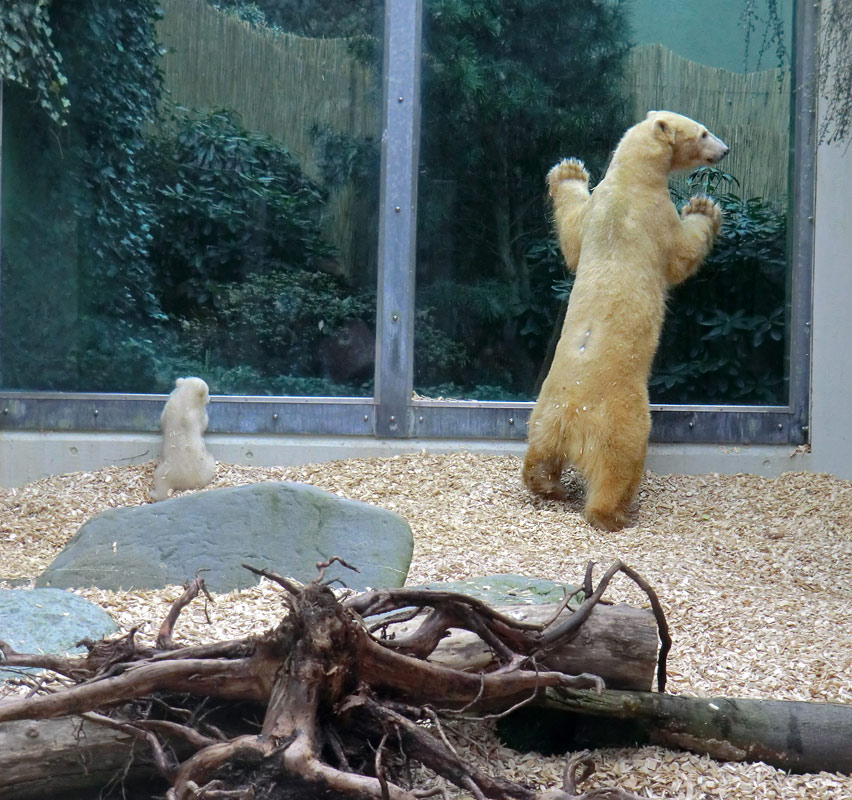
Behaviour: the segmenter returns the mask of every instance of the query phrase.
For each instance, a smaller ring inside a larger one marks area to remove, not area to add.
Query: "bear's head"
[[[654,136],[660,143],[671,149],[671,170],[682,170],[715,164],[727,155],[729,149],[723,141],[707,130],[705,126],[685,116],[670,111],[649,111],[645,119],[645,124],[650,125]]]
[[[209,389],[207,384],[204,380],[197,377],[188,377],[184,378],[177,378],[175,386],[175,392],[180,394],[188,400],[191,404],[199,407],[203,407],[209,403]]]

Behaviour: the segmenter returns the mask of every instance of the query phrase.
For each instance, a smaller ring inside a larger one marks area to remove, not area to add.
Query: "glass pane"
[[[786,404],[787,400],[788,270],[787,212],[791,142],[791,92],[790,71],[793,0],[755,0],[749,3],[727,0],[710,6],[693,0],[660,3],[655,0],[633,0],[635,42],[630,58],[632,119],[640,119],[649,108],[669,108],[701,121],[729,145],[730,153],[717,169],[703,169],[672,180],[672,192],[679,207],[689,195],[703,192],[712,195],[723,207],[724,225],[710,255],[695,276],[673,290],[650,387],[652,403]]]
[[[168,392],[179,375],[204,377],[214,394],[371,395],[375,344],[376,268],[383,6],[379,3],[206,2],[202,0],[132,0],[109,4],[87,0],[50,5],[52,36],[67,84],[54,90],[69,103],[61,128],[40,107],[36,90],[7,82],[3,97],[2,206],[2,387],[15,389],[138,392]]]
[[[625,123],[620,77],[628,47],[627,15],[620,5],[589,0],[575,2],[514,0],[481,2],[425,0],[422,136],[419,183],[418,259],[415,336],[415,389],[423,395],[485,399],[533,399],[546,371],[569,286],[554,239],[543,179],[550,166],[566,153],[583,153],[588,165],[600,172]]]
[[[543,183],[548,169],[562,157],[581,157],[596,184],[603,176],[610,154],[624,130],[652,109],[669,109],[700,120],[730,145],[732,154],[716,169],[673,177],[670,190],[678,207],[691,193],[710,192],[725,206],[726,223],[712,254],[698,274],[673,292],[651,384],[652,401],[670,403],[785,403],[785,362],[787,259],[786,215],[790,118],[789,42],[792,0],[721,3],[589,0],[566,4],[555,0],[478,2],[425,0],[422,134],[419,197],[415,389],[424,396],[496,400],[535,398],[552,357],[572,283],[558,249]]]

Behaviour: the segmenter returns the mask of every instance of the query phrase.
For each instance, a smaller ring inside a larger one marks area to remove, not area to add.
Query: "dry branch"
[[[239,640],[181,649],[174,644],[173,630],[183,608],[205,590],[198,576],[171,608],[153,649],[137,644],[134,632],[112,641],[88,642],[88,655],[73,657],[17,654],[5,641],[0,646],[6,665],[43,667],[66,677],[66,688],[55,689],[31,678],[35,695],[0,700],[0,797],[20,799],[42,797],[75,787],[101,788],[118,774],[135,780],[157,774],[169,800],[251,797],[410,800],[444,793],[440,785],[423,789],[409,785],[403,765],[412,760],[477,798],[531,800],[632,800],[634,796],[614,787],[581,793],[580,785],[594,769],[587,753],[567,763],[562,785],[540,791],[483,772],[460,758],[445,734],[442,720],[460,715],[502,716],[530,702],[571,713],[627,719],[644,725],[649,741],[730,760],[762,760],[787,769],[852,771],[852,758],[844,744],[852,738],[852,709],[840,705],[677,697],[660,693],[604,690],[598,674],[569,674],[555,662],[572,646],[578,663],[593,620],[624,612],[601,604],[602,593],[614,576],[622,572],[646,591],[655,614],[639,612],[646,628],[655,615],[664,657],[669,639],[656,595],[638,575],[617,561],[595,587],[590,567],[584,581],[584,599],[576,609],[542,609],[521,619],[460,594],[409,589],[385,590],[339,599],[319,580],[305,587],[286,577],[256,569],[284,590],[290,611],[271,631]],[[459,629],[479,645],[459,650],[446,635]],[[462,652],[476,653],[476,666],[465,662]]]

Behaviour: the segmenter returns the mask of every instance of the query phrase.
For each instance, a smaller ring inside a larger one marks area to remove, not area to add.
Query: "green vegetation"
[[[34,388],[105,388],[97,351],[106,351],[117,363],[116,352],[136,351],[162,316],[150,267],[151,226],[157,212],[151,201],[154,190],[141,162],[147,146],[147,130],[156,123],[160,96],[159,49],[152,32],[157,6],[150,0],[115,5],[85,0],[78,3],[50,4],[50,28],[44,25],[30,41],[35,56],[18,65],[23,71],[5,99],[4,164],[4,198],[13,198],[3,212],[4,241],[3,376],[5,385]],[[46,90],[63,109],[59,127],[52,103],[45,105]],[[62,64],[63,73],[50,78],[48,67]],[[34,19],[48,14],[42,3]],[[111,385],[124,376],[104,378]],[[116,363],[110,368],[122,372],[125,365]],[[41,103],[32,104],[33,90]],[[90,358],[98,365],[92,375]]]
[[[153,0],[19,3],[0,28],[0,63],[6,83],[3,180],[2,385],[15,388],[137,392],[167,391],[178,374],[202,375],[215,393],[284,394],[371,394],[372,367],[345,350],[351,371],[328,369],[341,340],[360,335],[362,356],[374,328],[375,287],[357,287],[341,277],[323,225],[329,191],[355,178],[359,185],[377,185],[378,144],[312,125],[320,176],[312,180],[282,143],[245,129],[237,115],[225,109],[202,113],[171,107],[164,100],[154,24],[159,12]],[[579,153],[599,180],[612,147],[625,126],[622,73],[629,44],[624,2],[589,0],[425,0],[415,366],[415,386],[422,395],[496,399],[532,399],[546,370],[571,286],[554,239],[543,183],[548,168],[563,155]],[[759,198],[739,198],[736,179],[712,169],[694,174],[691,188],[715,194],[727,216],[718,244],[697,278],[674,292],[651,386],[655,402],[782,402],[784,395],[786,228],[784,214]],[[383,4],[377,0],[261,0],[251,4],[218,2],[249,24],[315,36],[353,36],[353,51],[370,64],[379,62]],[[359,201],[378,204],[369,190]]]
[[[550,287],[564,270],[550,258],[552,233],[544,189],[544,174],[565,152],[583,152],[591,169],[600,175],[616,138],[625,126],[621,79],[628,43],[624,3],[587,0],[566,4],[557,0],[425,0],[423,100],[418,242],[418,307],[428,311],[448,338],[465,345],[466,357],[445,372],[438,388],[427,382],[418,348],[415,359],[417,389],[431,395],[449,383],[457,387],[457,396],[481,396],[483,384],[497,392],[490,399],[533,397],[560,307]]]
[[[54,9],[53,27],[38,44],[71,76],[65,92],[67,124],[58,131],[32,102],[26,81],[6,94],[6,118],[15,120],[4,143],[4,196],[16,199],[4,209],[3,332],[3,382],[17,388],[136,392],[169,391],[176,375],[193,373],[207,378],[213,392],[277,394],[365,392],[360,385],[339,386],[318,374],[317,347],[353,318],[373,323],[376,293],[357,292],[340,279],[318,271],[335,253],[320,233],[326,192],[303,174],[298,162],[278,142],[245,130],[236,116],[224,110],[198,115],[182,109],[164,110],[154,25],[159,13],[153,3],[102,4],[89,0]],[[57,213],[50,218],[42,214],[46,198]]]
[[[325,197],[321,188],[305,176],[292,155],[268,138],[245,130],[234,113],[218,110],[205,115],[187,115],[180,113],[148,143],[149,171],[156,189],[157,214],[151,251],[154,278],[167,315],[184,319],[203,312],[215,313],[221,296],[215,287],[289,269],[315,270],[319,261],[332,255],[331,247],[322,240],[321,223]]]
[[[783,371],[785,337],[787,264],[785,215],[760,198],[743,199],[736,195],[737,179],[717,169],[701,168],[690,176],[690,193],[703,192],[714,196],[723,208],[724,222],[715,247],[695,278],[676,288],[671,299],[650,388],[653,402],[665,403],[783,404],[786,389]],[[678,205],[685,198],[674,197]]]
[[[41,110],[57,125],[65,125],[65,116],[69,103],[62,90],[68,81],[62,70],[62,57],[53,45],[48,3],[37,0],[20,0],[11,8],[4,8],[0,18],[0,76],[5,81],[31,89]]]

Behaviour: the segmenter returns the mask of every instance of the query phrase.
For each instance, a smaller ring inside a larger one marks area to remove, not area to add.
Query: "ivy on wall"
[[[148,199],[152,193],[137,162],[146,145],[146,127],[157,120],[162,80],[154,22],[161,14],[154,0],[136,0],[126,3],[101,3],[94,0],[52,4],[45,0],[18,2],[0,15],[0,77],[34,91],[38,105],[55,125],[68,129],[57,140],[63,151],[56,156],[57,162],[78,164],[79,185],[74,197],[75,212],[81,222],[80,241],[90,243],[85,254],[85,289],[91,308],[108,307],[123,317],[157,317],[158,313],[149,272],[140,266],[147,256],[152,212]],[[114,284],[120,275],[124,289],[116,294]],[[65,74],[75,76],[70,83]]]
[[[55,124],[65,125],[69,102],[64,90],[68,80],[62,70],[62,57],[53,44],[49,15],[49,4],[47,0],[24,1],[18,0],[13,7],[4,9],[0,16],[0,79],[21,85],[35,92],[38,104]]]

